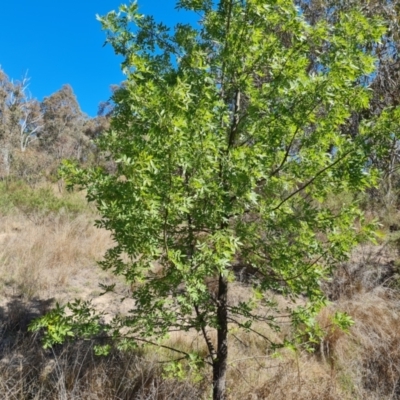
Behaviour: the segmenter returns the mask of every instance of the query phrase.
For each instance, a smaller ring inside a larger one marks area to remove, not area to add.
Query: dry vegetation
[[[188,371],[182,379],[163,372],[164,360],[172,355],[163,350],[145,349],[140,352],[123,353],[115,351],[107,357],[94,357],[91,341],[71,343],[48,350],[41,348],[39,336],[27,333],[27,326],[32,318],[46,312],[56,301],[65,302],[76,297],[87,299],[94,297],[98,307],[115,313],[124,312],[129,308],[129,303],[120,303],[117,296],[109,294],[99,298],[98,282],[108,283],[115,282],[120,291],[129,291],[122,283],[97,267],[96,262],[112,243],[109,233],[93,228],[94,214],[79,194],[59,194],[56,186],[31,189],[27,186],[14,184],[7,187],[1,185],[0,218],[0,333],[0,393],[2,399],[199,399],[209,397],[209,371],[204,371],[204,375]],[[400,306],[396,231],[391,242],[375,247],[368,245],[355,251],[351,262],[338,268],[325,290],[332,303],[319,314],[319,321],[325,333],[311,353],[300,348],[297,352],[285,348],[278,353],[271,350],[269,342],[251,333],[232,331],[228,383],[230,399],[400,399]],[[332,327],[331,318],[337,310],[346,311],[356,322],[348,334]],[[195,347],[201,350],[205,346],[198,336],[181,334],[169,338],[173,345],[183,348]],[[267,336],[278,341],[290,333],[290,325],[283,323],[281,332],[273,332],[265,327],[260,327]],[[238,283],[232,296],[232,301],[246,295],[246,287]]]

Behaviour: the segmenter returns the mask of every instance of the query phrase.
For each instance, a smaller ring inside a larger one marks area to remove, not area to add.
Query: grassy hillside
[[[82,193],[61,193],[56,185],[42,185],[32,188],[23,183],[0,183],[0,317],[2,339],[0,349],[0,392],[3,399],[199,399],[209,397],[209,370],[199,373],[185,369],[172,369],[164,362],[172,355],[165,349],[122,352],[113,351],[108,357],[94,357],[92,341],[69,343],[48,350],[42,348],[39,335],[26,332],[31,319],[46,312],[57,302],[64,303],[75,298],[92,299],[97,308],[113,313],[126,313],[132,305],[128,300],[121,303],[115,294],[100,295],[99,283],[116,283],[118,293],[128,295],[132,289],[99,268],[96,263],[112,243],[109,233],[93,227],[96,212],[87,205]],[[319,315],[320,331],[311,331],[300,340],[297,349],[272,350],[269,340],[280,342],[294,334],[288,320],[282,319],[278,333],[262,326],[265,338],[232,329],[229,336],[233,347],[230,356],[228,385],[232,399],[400,399],[400,318],[400,281],[396,234],[383,225],[381,245],[375,246],[367,244],[355,250],[350,262],[342,265],[325,285],[325,291],[331,302]],[[179,333],[164,344],[184,349],[196,347],[201,351],[203,344],[196,335]],[[332,326],[332,317],[336,311],[347,312],[355,322],[347,334]],[[236,283],[229,302],[234,303],[247,296],[250,288],[244,279]],[[284,299],[270,293],[281,306],[290,306]]]

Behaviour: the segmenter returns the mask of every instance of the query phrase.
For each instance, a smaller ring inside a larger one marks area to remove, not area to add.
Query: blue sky
[[[92,116],[96,115],[99,102],[110,98],[110,85],[119,83],[124,79],[119,69],[121,59],[116,56],[110,46],[103,47],[105,35],[95,17],[96,14],[103,15],[119,6],[125,0],[3,0],[0,15],[0,66],[11,79],[18,80],[27,73],[30,80],[29,90],[32,96],[40,100],[61,88],[63,84],[71,84],[83,111]],[[141,13],[153,15],[156,20],[172,26],[179,22],[196,21],[197,16],[175,10],[175,0],[138,0]]]

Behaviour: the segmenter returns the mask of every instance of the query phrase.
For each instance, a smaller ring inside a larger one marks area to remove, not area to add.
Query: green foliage
[[[354,324],[354,322],[352,318],[347,314],[342,312],[337,311],[334,315],[333,320],[333,325],[340,328],[342,330],[346,332],[348,332],[350,327]]]
[[[320,350],[321,344],[325,339],[337,331],[345,333],[348,333],[350,328],[354,325],[354,321],[348,314],[338,311],[330,318],[330,323],[326,326],[322,327],[315,317],[315,312],[310,314],[309,310],[299,309],[293,314],[293,321],[297,327],[296,333],[294,339],[286,341],[285,346],[294,350],[295,350],[299,347],[304,349],[309,352],[313,352],[317,350]]]
[[[43,343],[45,348],[51,347],[55,344],[60,344],[71,338],[90,338],[97,335],[103,331],[103,327],[100,322],[101,316],[95,313],[90,303],[79,300],[75,301],[64,306],[57,304],[55,308],[43,317],[34,321],[29,328],[30,331],[36,331],[42,328],[46,328],[43,339]],[[110,350],[110,346],[96,346],[96,353],[100,355],[104,355]],[[64,312],[66,307],[73,313],[68,315]]]
[[[204,362],[203,358],[196,353],[189,353],[186,358],[185,356],[186,366],[182,363],[182,359],[171,361],[165,364],[163,368],[163,374],[164,378],[176,379],[181,380],[187,380],[189,376],[193,382],[200,382],[203,378],[201,371],[204,367]]]
[[[0,212],[6,214],[10,213],[17,210],[23,213],[29,217],[40,218],[53,214],[63,212],[69,214],[77,214],[88,209],[82,196],[72,193],[64,193],[61,197],[57,197],[51,187],[47,186],[36,188],[31,187],[23,181],[13,181],[9,182],[0,182]]]
[[[185,9],[199,11],[202,17],[200,30],[179,24],[172,35],[163,25],[139,14],[135,3],[99,18],[115,51],[124,56],[123,69],[128,80],[114,95],[115,108],[110,131],[99,139],[98,146],[118,165],[115,174],[98,169],[83,169],[70,162],[63,163],[62,174],[70,186],[78,185],[86,189],[88,200],[95,203],[101,216],[96,225],[112,232],[116,246],[108,250],[101,266],[125,277],[135,288],[132,296],[137,304],[128,317],[116,317],[110,325],[116,341],[127,335],[133,343],[148,342],[167,335],[171,330],[197,330],[203,334],[209,350],[208,360],[218,369],[226,356],[225,347],[228,322],[250,331],[254,319],[275,326],[279,310],[273,306],[268,314],[263,313],[271,290],[293,299],[306,297],[310,305],[293,310],[293,320],[311,323],[315,314],[325,302],[319,286],[337,262],[345,260],[353,246],[371,236],[371,226],[362,226],[363,216],[354,201],[334,210],[326,200],[342,193],[358,193],[376,184],[378,175],[368,162],[370,137],[379,138],[373,122],[361,126],[357,136],[350,137],[341,130],[353,114],[369,106],[370,90],[358,82],[374,72],[374,58],[367,50],[385,33],[380,21],[365,18],[358,10],[350,11],[335,23],[322,22],[310,27],[290,0],[233,2],[225,0],[214,8],[209,1],[182,1],[178,4]],[[226,291],[241,270],[251,270],[255,297],[237,306],[226,301]],[[208,339],[207,332],[216,329],[220,338],[216,351]],[[316,55],[317,71],[309,72],[310,54]],[[209,280],[217,282],[216,289],[208,284]]]
[[[165,379],[166,378],[175,378],[181,380],[182,380],[186,379],[187,375],[181,362],[173,361],[164,366],[163,370]]]

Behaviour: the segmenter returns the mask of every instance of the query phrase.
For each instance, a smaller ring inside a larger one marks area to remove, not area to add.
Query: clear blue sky
[[[92,116],[96,115],[99,102],[110,98],[110,85],[119,83],[124,79],[119,67],[121,60],[114,53],[110,46],[103,47],[105,35],[95,17],[96,14],[103,15],[119,6],[124,0],[2,0],[0,16],[0,66],[10,78],[17,80],[27,73],[30,80],[29,90],[32,96],[40,100],[61,88],[62,84],[71,84],[83,111]],[[197,16],[175,10],[175,0],[138,0],[141,13],[154,16],[157,21],[161,21],[173,27],[177,22],[196,22]]]

